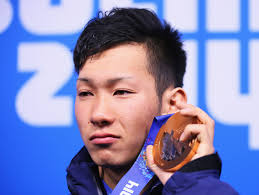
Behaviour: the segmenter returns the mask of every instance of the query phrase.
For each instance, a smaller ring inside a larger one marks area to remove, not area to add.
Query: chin
[[[130,154],[125,154],[125,151],[116,151],[107,149],[104,149],[100,150],[95,150],[89,151],[90,154],[92,159],[98,166],[111,167],[123,167],[127,166],[132,165],[136,158],[134,157],[128,155]]]
[[[113,155],[111,154],[113,153],[107,152],[93,152],[93,154],[90,154],[92,159],[97,165],[101,166],[105,166],[111,164],[111,165],[114,164],[118,163],[117,161],[119,160]]]
[[[103,155],[101,158],[96,156],[96,158],[92,158],[95,163],[99,166],[108,167],[120,167],[129,166],[131,163],[132,162],[126,159],[119,159],[114,156],[104,157]]]

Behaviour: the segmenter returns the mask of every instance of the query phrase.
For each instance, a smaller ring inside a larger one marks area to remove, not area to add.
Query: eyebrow
[[[109,80],[105,81],[105,85],[110,86],[111,86],[122,80],[125,80],[133,78],[133,77],[128,76],[126,77],[119,77],[108,79]],[[80,77],[76,80],[81,81],[87,83],[90,85],[94,85],[94,81],[91,79],[84,77]]]

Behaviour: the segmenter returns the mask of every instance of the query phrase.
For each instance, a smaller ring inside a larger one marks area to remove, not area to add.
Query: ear
[[[171,114],[176,112],[179,111],[178,103],[187,103],[187,97],[186,93],[183,88],[178,87],[176,88],[170,87],[166,89],[162,96],[161,105],[161,113],[162,115],[167,114]]]

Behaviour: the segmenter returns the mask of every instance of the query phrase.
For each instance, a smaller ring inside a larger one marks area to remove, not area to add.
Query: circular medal
[[[189,124],[198,124],[201,122],[196,117],[184,116],[178,112],[171,116],[167,121],[160,129],[156,137],[153,147],[153,153],[154,161],[158,166],[166,171],[173,172],[177,171],[179,169],[184,165],[190,161],[195,154],[199,145],[199,143],[196,137],[193,137],[186,141],[179,141],[179,139],[186,126]]]

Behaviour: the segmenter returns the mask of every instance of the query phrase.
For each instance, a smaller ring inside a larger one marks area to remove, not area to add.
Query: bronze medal
[[[194,137],[187,141],[179,141],[179,139],[186,126],[189,124],[199,124],[200,122],[196,117],[184,116],[179,113],[176,113],[170,117],[167,121],[160,129],[157,135],[154,143],[153,150],[154,161],[158,166],[166,171],[170,172],[174,172],[181,168],[184,165],[190,161],[195,154],[199,145],[199,143],[196,137]]]

